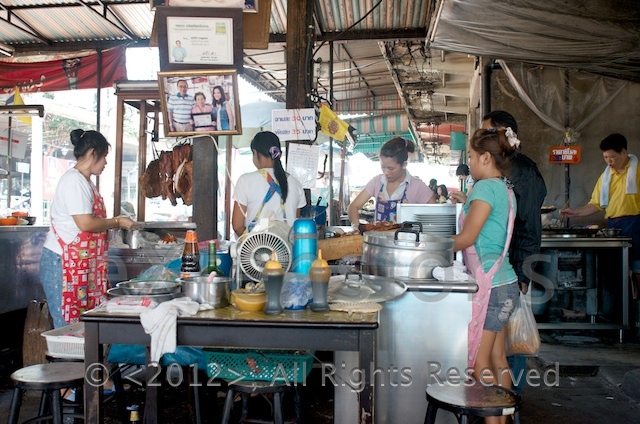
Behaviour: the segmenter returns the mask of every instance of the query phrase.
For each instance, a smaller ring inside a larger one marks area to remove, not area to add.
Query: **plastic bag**
[[[308,275],[304,274],[287,272],[284,278],[283,286],[281,294],[281,303],[284,309],[304,309],[308,303],[312,300],[312,288]]]
[[[179,275],[163,265],[154,265],[144,271],[137,277],[131,280],[145,280],[168,281],[174,281]]]
[[[526,295],[521,294],[517,302],[513,312],[508,322],[505,344],[506,352],[507,356],[516,355],[533,355],[537,353],[540,347],[540,338],[535,319],[531,307],[531,290]]]

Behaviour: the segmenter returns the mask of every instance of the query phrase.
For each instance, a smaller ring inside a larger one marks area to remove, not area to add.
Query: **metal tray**
[[[368,275],[364,275],[359,273],[348,273],[343,276],[335,276],[331,277],[328,293],[328,299],[330,303],[345,302],[374,302],[378,303],[388,301],[396,298],[404,294],[407,289],[407,285],[392,278]]]
[[[107,295],[110,297],[122,297],[128,299],[138,299],[147,298],[158,303],[172,300],[176,298],[184,297],[184,295],[180,292],[165,294],[139,295],[128,295],[123,292],[120,288],[116,287],[107,290]]]
[[[599,230],[599,228],[581,228],[574,227],[570,228],[543,228],[542,230],[543,234],[563,237],[564,236],[594,236]]]
[[[156,295],[177,293],[181,291],[181,287],[179,283],[171,281],[149,280],[143,280],[135,281],[131,280],[121,282],[116,285],[124,294],[131,295]]]

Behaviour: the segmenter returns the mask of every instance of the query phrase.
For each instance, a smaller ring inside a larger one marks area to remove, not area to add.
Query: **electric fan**
[[[290,227],[285,223],[281,221],[269,220],[261,220],[260,225],[256,227],[253,231],[240,237],[236,246],[236,282],[240,283],[240,270],[249,278],[255,282],[259,282],[262,276],[262,272],[266,263],[271,257],[272,252],[275,252],[276,260],[281,263],[285,272],[289,271],[291,264],[291,246],[288,240],[289,231]],[[240,287],[238,283],[236,287]]]

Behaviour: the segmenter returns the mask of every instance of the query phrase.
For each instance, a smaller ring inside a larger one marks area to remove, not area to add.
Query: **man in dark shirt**
[[[541,208],[547,193],[545,182],[534,161],[520,152],[520,146],[510,160],[510,168],[507,176],[514,185],[513,190],[516,197],[517,209],[512,238],[509,251],[509,259],[517,275],[519,284],[523,295],[527,293],[531,275],[534,256],[540,253],[542,231],[541,216]],[[506,130],[510,127],[517,136],[518,129],[516,120],[512,115],[504,111],[493,111],[483,117],[482,128],[488,129]],[[514,385],[514,391],[519,394],[522,390],[526,368],[526,356],[510,356],[508,359],[515,378]]]

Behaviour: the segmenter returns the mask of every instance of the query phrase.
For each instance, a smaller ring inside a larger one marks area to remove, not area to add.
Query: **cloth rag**
[[[635,155],[629,154],[630,162],[626,178],[626,194],[638,194],[638,188],[636,183],[638,168],[638,159]],[[600,191],[600,206],[603,208],[607,208],[609,201],[609,193],[611,178],[611,174],[613,171],[607,166],[603,174],[602,183]]]
[[[474,282],[475,280],[468,272],[464,264],[458,261],[453,261],[452,266],[446,267],[442,267],[438,266],[433,269],[433,277],[439,281],[467,281]]]
[[[184,297],[161,303],[157,307],[147,309],[140,314],[140,320],[145,332],[151,336],[150,356],[151,362],[158,362],[164,353],[175,353],[177,342],[176,329],[177,331],[177,319],[178,315],[183,316],[195,315],[199,309],[199,304],[186,297]]]

